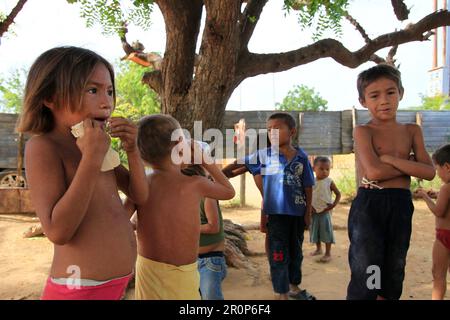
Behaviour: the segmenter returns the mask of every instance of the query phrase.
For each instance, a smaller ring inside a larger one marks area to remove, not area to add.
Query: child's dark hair
[[[171,155],[172,149],[179,141],[172,141],[172,135],[176,129],[181,129],[179,123],[176,119],[169,115],[161,114],[153,114],[155,115],[145,116],[139,121],[137,142],[140,153],[143,160],[150,164],[154,164],[168,156]]]
[[[82,48],[70,46],[53,48],[41,54],[36,60],[31,67],[28,74],[24,95],[23,106],[22,111],[17,124],[17,131],[27,133],[40,134],[50,132],[54,127],[54,120],[52,112],[45,104],[46,101],[51,101],[55,103],[55,108],[61,109],[66,108],[73,112],[79,111],[82,105],[83,92],[92,73],[95,67],[100,63],[104,64],[108,70],[110,75],[112,84],[114,106],[116,96],[115,89],[113,68],[108,61],[96,53],[90,50]]]
[[[440,166],[442,166],[446,163],[450,164],[450,144],[445,144],[447,145],[442,146],[433,153],[432,158],[434,162]]]
[[[403,94],[404,90],[401,79],[401,74],[399,70],[392,66],[385,64],[379,64],[366,70],[362,72],[358,75],[357,82],[357,87],[359,98],[360,100],[364,101],[364,92],[367,87],[368,86],[375,81],[381,78],[386,78],[391,80],[395,82],[398,88],[400,94]]]
[[[313,166],[315,166],[320,163],[331,163],[331,161],[328,157],[322,156],[317,156],[319,157],[315,157],[313,162]]]
[[[271,120],[278,119],[282,120],[289,128],[289,129],[293,129],[296,128],[296,122],[294,118],[288,113],[282,112],[272,113],[268,118],[267,121]]]
[[[186,167],[181,170],[182,173],[188,176],[201,176],[206,177],[206,175],[205,171],[202,166],[194,164]]]

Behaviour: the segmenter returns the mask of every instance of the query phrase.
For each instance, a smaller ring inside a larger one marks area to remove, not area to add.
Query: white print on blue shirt
[[[265,176],[266,175],[275,175],[283,173],[284,168],[283,167],[279,160],[279,156],[280,156],[278,152],[270,152],[268,148],[264,150],[259,150],[258,153],[259,158],[261,166],[261,175]]]
[[[304,167],[302,163],[297,161],[293,161],[285,168],[285,175],[286,179],[284,183],[290,186],[294,186],[294,192],[292,196],[296,205],[306,205],[306,197],[302,190],[303,190],[302,186],[303,186],[301,177],[302,177]]]
[[[302,216],[306,209],[306,198],[304,190],[305,187],[310,187],[314,185],[314,178],[312,169],[307,158],[307,154],[300,148],[296,148],[297,152],[295,156],[290,162],[281,154],[274,149],[268,148],[256,152],[244,158],[247,169],[254,175],[261,175],[263,182],[263,190],[264,212],[267,214],[284,214],[298,216]]]

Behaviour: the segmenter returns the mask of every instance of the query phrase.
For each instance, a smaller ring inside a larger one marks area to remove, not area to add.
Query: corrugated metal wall
[[[296,119],[298,127],[298,143],[308,154],[317,155],[347,154],[353,152],[353,138],[352,134],[354,125],[364,124],[370,120],[370,113],[366,110],[355,110],[318,112],[289,112]],[[417,123],[421,125],[423,131],[426,148],[430,152],[434,151],[440,146],[446,143],[450,143],[450,111],[398,111],[397,116],[397,120],[402,123]],[[241,112],[233,111],[227,111],[225,117],[224,128],[229,129],[243,117],[246,121],[246,129],[253,128],[255,129],[264,128],[267,117],[274,111],[245,111]]]
[[[17,114],[8,114],[0,113],[0,168],[17,168],[18,141],[18,134],[15,133],[15,127],[17,118]]]
[[[355,110],[316,112],[289,112],[297,120],[298,130],[297,142],[308,154],[315,155],[349,154],[353,149],[353,142],[352,133],[354,125],[365,123],[371,118],[367,110]],[[419,123],[422,127],[426,148],[431,152],[445,143],[450,143],[450,111],[398,111],[398,121],[404,123]],[[17,115],[0,113],[0,168],[17,168],[17,140],[18,136],[14,131]],[[234,125],[243,117],[246,121],[246,129],[266,129],[266,119],[275,111],[226,111],[225,115],[223,133],[227,129],[234,129]],[[264,139],[266,131],[261,131],[259,138]],[[229,147],[230,143],[224,141],[223,146]]]

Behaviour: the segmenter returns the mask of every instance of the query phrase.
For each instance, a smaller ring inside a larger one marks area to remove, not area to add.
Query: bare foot
[[[331,256],[329,255],[325,255],[319,259],[318,262],[324,263],[328,263],[331,259]]]
[[[288,300],[288,294],[281,294],[275,293],[274,296],[274,300]]]
[[[323,254],[322,253],[322,251],[320,250],[315,250],[315,251],[310,253],[310,256],[315,256]]]
[[[37,236],[40,236],[44,234],[44,232],[41,224],[36,224],[32,226],[28,228],[28,230],[23,233],[23,237],[25,238],[29,238]]]

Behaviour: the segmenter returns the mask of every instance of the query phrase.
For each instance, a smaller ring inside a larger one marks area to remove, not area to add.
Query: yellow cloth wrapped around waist
[[[176,266],[152,260],[139,255],[137,256],[136,267],[135,298],[138,300],[201,300],[199,291],[200,279],[197,262],[188,265]]]

